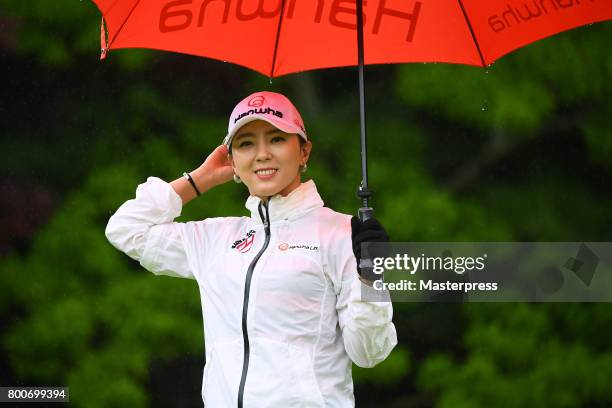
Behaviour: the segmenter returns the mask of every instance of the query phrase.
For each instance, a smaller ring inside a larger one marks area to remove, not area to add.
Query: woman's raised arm
[[[184,237],[194,235],[188,229],[199,228],[195,223],[184,223],[172,222],[181,214],[182,206],[197,196],[195,191],[187,179],[183,177],[168,183],[156,177],[149,177],[146,182],[138,186],[135,198],[124,202],[110,219],[105,230],[105,235],[111,244],[132,258],[139,261],[142,266],[154,274],[196,279],[192,266],[189,263],[189,253],[206,251],[207,245],[203,242],[189,242]],[[233,170],[228,163],[227,148],[223,145],[216,148],[201,166],[191,173],[200,191],[203,192],[232,178]],[[199,236],[206,240],[205,230]],[[199,245],[197,249],[188,246]]]

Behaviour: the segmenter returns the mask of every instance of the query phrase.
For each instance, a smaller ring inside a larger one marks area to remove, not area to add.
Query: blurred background
[[[69,386],[73,407],[201,407],[200,391],[204,361],[204,343],[199,294],[196,281],[154,276],[108,243],[103,232],[109,217],[151,175],[170,181],[197,167],[224,138],[229,112],[241,98],[259,89],[288,94],[301,112],[314,145],[307,176],[314,179],[327,206],[354,215],[359,204],[355,194],[360,178],[357,72],[355,68],[331,69],[290,75],[272,80],[238,66],[191,56],[140,50],[113,50],[105,61],[99,61],[100,14],[91,1],[0,0],[0,47],[2,75],[0,189],[0,385]],[[488,69],[437,64],[384,65],[366,67],[366,92],[371,186],[375,191],[373,207],[393,241],[612,241],[612,88],[611,22],[579,28],[539,42],[504,57]],[[612,304],[418,304],[396,303],[393,312],[400,342],[387,361],[370,370],[354,368],[356,407],[606,407],[612,405],[612,349]],[[179,222],[225,215],[245,215],[246,187],[228,182],[185,207]]]

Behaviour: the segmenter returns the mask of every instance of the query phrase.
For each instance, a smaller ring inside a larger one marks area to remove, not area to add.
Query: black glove
[[[357,270],[360,276],[371,282],[380,278],[381,278],[381,275],[375,274],[370,267],[365,270],[359,267],[359,262],[361,258],[361,243],[366,242],[388,242],[389,238],[385,230],[377,219],[371,218],[363,222],[354,215],[351,220],[352,234],[352,242],[353,252],[357,261]]]

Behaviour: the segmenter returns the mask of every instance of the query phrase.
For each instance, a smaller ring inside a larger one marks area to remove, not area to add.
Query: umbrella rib
[[[118,35],[122,30],[126,23],[128,21],[132,14],[135,9],[140,2],[142,0],[137,0],[127,16],[113,37],[110,42],[109,41],[107,48],[109,52],[112,45],[112,44]]]
[[[274,51],[273,54],[272,65],[270,73],[270,78],[274,78],[274,72],[276,60],[279,41],[281,28],[283,19],[284,11],[286,0],[282,0],[281,8],[278,26],[276,35]]]
[[[464,17],[467,23],[472,37],[475,44],[480,57],[481,61],[483,67],[487,67],[482,53],[478,42],[475,35],[470,19],[469,19],[465,10],[463,4],[462,0],[458,0],[461,9]]]

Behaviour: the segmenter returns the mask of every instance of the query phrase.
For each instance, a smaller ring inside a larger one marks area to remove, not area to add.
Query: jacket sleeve
[[[340,248],[336,255],[335,266],[341,282],[336,307],[338,313],[339,325],[341,329],[345,348],[352,361],[358,366],[369,368],[385,360],[397,343],[397,336],[395,327],[392,321],[393,308],[387,292],[385,294],[377,293],[376,299],[385,298],[389,301],[381,302],[373,302],[371,297],[372,293],[362,295],[362,287],[364,286],[358,277],[356,259],[352,251],[350,232],[348,236],[338,241]]]
[[[190,266],[187,254],[188,250],[185,240],[187,224],[172,221],[181,214],[182,202],[180,197],[168,183],[156,177],[149,177],[146,182],[137,187],[135,199],[127,200],[110,218],[105,231],[105,235],[112,245],[140,263],[146,269],[157,275],[163,275],[186,278],[195,279],[194,270]]]

